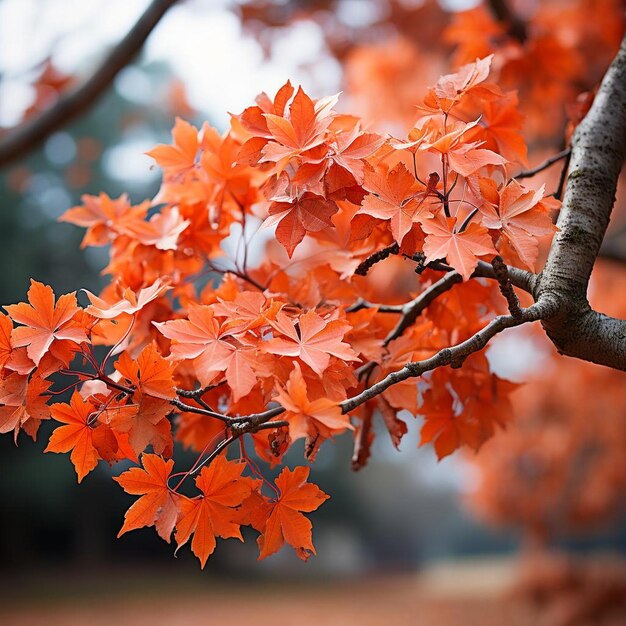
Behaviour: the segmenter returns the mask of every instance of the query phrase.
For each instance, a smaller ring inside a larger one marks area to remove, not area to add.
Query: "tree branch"
[[[534,168],[520,172],[512,178],[517,179],[531,177],[543,171],[548,168],[552,165],[563,159],[568,159],[566,158],[570,156],[571,148],[566,148],[566,149],[547,159],[542,163]]]
[[[551,301],[556,313],[542,323],[547,334],[561,353],[626,371],[626,322],[592,311],[587,299],[587,289],[590,276],[607,228],[615,200],[617,182],[626,154],[626,35],[619,50],[604,78],[592,106],[574,134],[567,185],[558,221],[559,232],[555,236],[545,267],[535,283],[534,295],[537,302]]]
[[[426,308],[438,297],[450,289],[456,284],[462,282],[462,277],[458,272],[454,271],[446,274],[440,279],[421,293],[413,300],[407,303],[403,306],[401,311],[402,315],[395,327],[389,333],[382,343],[385,348],[392,341],[402,335],[404,331],[412,325],[420,314]]]
[[[437,368],[449,365],[460,367],[465,359],[473,353],[482,350],[493,337],[506,329],[530,322],[537,321],[553,313],[552,305],[548,301],[544,301],[524,310],[521,317],[505,316],[497,317],[481,330],[468,339],[454,346],[442,349],[430,358],[420,361],[407,363],[402,369],[391,373],[359,394],[340,403],[343,412],[346,413],[375,397],[391,386],[406,379],[420,376],[427,372]]]
[[[167,11],[178,0],[153,0],[138,20],[126,35],[111,51],[89,78],[60,97],[56,103],[36,117],[25,122],[16,128],[9,131],[0,138],[0,168],[26,155],[52,134],[74,118],[85,112],[106,90],[120,71],[127,66],[141,49],[145,41]]]

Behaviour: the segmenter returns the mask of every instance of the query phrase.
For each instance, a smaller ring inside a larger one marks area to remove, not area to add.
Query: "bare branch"
[[[346,413],[375,397],[393,385],[409,378],[418,377],[431,370],[448,365],[460,367],[465,359],[473,353],[482,350],[493,337],[506,329],[530,322],[537,321],[553,313],[552,306],[546,301],[541,303],[537,303],[523,311],[523,315],[517,319],[511,316],[499,316],[470,338],[450,348],[444,348],[431,357],[421,361],[408,363],[400,370],[391,373],[359,394],[340,403],[343,412]]]
[[[52,106],[36,117],[7,132],[0,140],[0,168],[26,155],[53,133],[70,121],[86,111],[108,88],[117,74],[128,65],[141,49],[145,41],[167,11],[178,0],[153,0],[138,20],[126,35],[112,50],[86,81],[71,89]]]
[[[532,177],[548,168],[552,165],[570,156],[571,148],[568,148],[545,160],[542,164],[541,164],[529,170],[523,171],[514,176],[515,179],[519,179],[523,178]]]
[[[457,272],[449,272],[436,282],[421,293],[413,300],[405,304],[402,308],[402,315],[396,326],[391,330],[383,342],[383,346],[387,346],[392,341],[402,335],[404,331],[412,325],[424,309],[442,294],[451,289],[453,285],[462,282],[462,276]]]
[[[493,258],[492,264],[500,290],[507,302],[508,308],[512,316],[517,318],[523,315],[519,300],[513,288],[509,275],[507,266],[503,261],[503,259],[499,255]]]
[[[356,302],[345,309],[347,313],[356,312],[365,309],[377,308],[379,313],[402,313],[405,304],[391,305],[371,302],[360,297]]]
[[[354,275],[366,276],[370,269],[377,263],[384,260],[388,257],[399,253],[400,248],[397,242],[396,242],[374,253],[365,259],[355,270]]]

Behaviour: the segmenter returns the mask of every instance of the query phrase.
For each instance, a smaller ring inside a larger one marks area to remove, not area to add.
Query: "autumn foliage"
[[[62,219],[86,228],[83,246],[110,245],[110,285],[98,296],[86,291],[90,305],[79,307],[75,293],[55,297],[51,288],[32,280],[27,302],[8,306],[2,320],[3,339],[0,431],[35,435],[42,419],[58,421],[46,451],[69,454],[80,481],[102,460],[109,463],[127,459],[141,464],[115,479],[126,491],[140,497],[128,511],[120,534],[151,524],[167,542],[174,530],[179,547],[188,542],[203,566],[219,538],[241,537],[241,524],[258,530],[261,559],[288,542],[304,560],[314,551],[307,517],[328,497],[308,481],[308,468],[283,469],[275,484],[268,483],[246,452],[244,441],[250,435],[258,455],[274,466],[295,441],[305,439],[305,457],[312,461],[323,441],[350,430],[356,437],[355,467],[366,462],[373,436],[371,420],[378,409],[396,446],[407,429],[396,413],[404,409],[423,416],[422,443],[432,442],[440,458],[465,445],[477,450],[508,417],[510,384],[491,373],[486,357],[474,354],[462,369],[439,369],[417,383],[411,378],[372,395],[370,388],[409,362],[421,360],[474,334],[507,304],[494,285],[471,278],[478,265],[498,259],[535,271],[555,229],[550,214],[559,204],[541,189],[525,188],[511,176],[525,156],[520,133],[504,133],[481,122],[480,108],[509,105],[509,97],[488,80],[490,56],[441,78],[428,93],[420,117],[407,137],[393,138],[362,131],[358,118],[334,112],[337,96],[315,100],[287,82],[272,99],[265,94],[233,120],[226,134],[177,119],[171,145],[160,145],[148,153],[163,170],[163,184],[155,199],[132,207],[127,197],[85,196],[83,205],[68,210]],[[367,275],[377,253],[382,258],[392,249],[403,291],[415,293],[413,324],[406,324],[398,287]],[[439,281],[441,273],[452,272],[464,282],[429,306],[421,306],[419,296]],[[272,227],[276,235],[260,265],[250,268],[247,257],[260,233]],[[194,466],[174,474],[173,439],[199,453]],[[238,228],[237,252],[229,259],[220,244]],[[224,274],[219,286],[211,281],[198,291],[198,279],[208,273]],[[228,461],[222,452],[238,439],[241,458]],[[48,402],[64,389],[75,389],[68,404]],[[198,496],[184,491],[193,480]],[[343,401],[358,398],[349,412]]]
[[[79,482],[101,462],[135,464],[114,479],[137,499],[126,513],[120,534],[151,525],[167,543],[173,535],[179,549],[188,543],[204,568],[218,537],[242,539],[241,525],[257,530],[261,559],[289,544],[304,561],[315,551],[309,517],[329,496],[309,481],[308,466],[284,467],[272,483],[260,469],[254,456],[273,467],[282,466],[285,453],[302,438],[305,459],[312,462],[324,441],[345,433],[354,439],[353,468],[366,464],[375,434],[373,421],[380,418],[396,448],[408,430],[400,411],[423,419],[419,445],[432,444],[439,459],[462,447],[476,451],[512,418],[510,394],[516,386],[494,374],[477,336],[501,315],[515,323],[526,314],[513,287],[515,268],[539,272],[554,233],[560,193],[515,177],[528,165],[517,93],[501,88],[508,76],[501,48],[496,59],[501,81],[490,81],[493,40],[505,36],[488,23],[485,42],[466,35],[488,19],[477,11],[458,18],[447,34],[458,42],[457,57],[468,62],[427,89],[408,134],[393,136],[369,132],[357,116],[337,111],[338,95],[315,100],[287,81],[272,98],[265,93],[232,120],[226,133],[176,119],[171,144],[159,145],[148,153],[162,172],[162,185],[155,198],[133,206],[127,196],[87,195],[60,219],[86,229],[82,246],[109,246],[108,286],[98,295],[85,290],[82,307],[73,293],[56,297],[50,287],[32,280],[27,302],[6,306],[0,321],[0,432],[36,436],[42,419],[58,422],[45,451],[70,454]],[[188,468],[175,467],[174,442],[194,451],[197,460]],[[460,359],[448,359],[450,346],[469,345]],[[55,396],[71,391],[69,402],[55,402]]]

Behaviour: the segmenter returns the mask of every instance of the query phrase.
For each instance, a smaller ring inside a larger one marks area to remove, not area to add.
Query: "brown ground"
[[[572,618],[557,604],[532,604],[527,595],[512,594],[516,572],[514,564],[506,561],[474,562],[439,565],[420,574],[369,578],[360,581],[297,583],[274,582],[265,584],[226,583],[207,578],[187,583],[179,582],[173,587],[164,586],[163,577],[143,573],[139,587],[137,575],[112,575],[97,583],[84,578],[71,584],[70,578],[42,579],[47,582],[33,581],[29,595],[22,584],[16,585],[12,595],[9,581],[4,581],[0,613],[0,626],[192,626],[196,625],[255,626],[402,626],[406,625],[425,626],[583,626],[599,624],[606,626],[626,626],[626,608],[604,614],[597,606],[588,614]],[[565,604],[569,607],[583,595],[578,587]]]

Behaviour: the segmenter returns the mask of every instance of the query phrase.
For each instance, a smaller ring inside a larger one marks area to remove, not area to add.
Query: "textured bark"
[[[626,322],[603,315],[592,310],[587,299],[588,282],[611,216],[618,179],[626,153],[626,36],[618,53],[606,74],[591,109],[576,131],[572,143],[571,159],[562,209],[557,223],[559,230],[554,239],[545,268],[535,282],[534,294],[537,301],[549,302],[556,313],[543,321],[545,331],[561,353],[626,371]]]
[[[104,93],[118,73],[129,64],[141,49],[145,41],[167,11],[178,0],[153,0],[135,24],[122,40],[116,45],[88,79],[62,96],[54,105],[36,117],[25,122],[18,127],[7,132],[0,140],[0,167],[5,166],[28,154],[54,132],[85,111]]]

